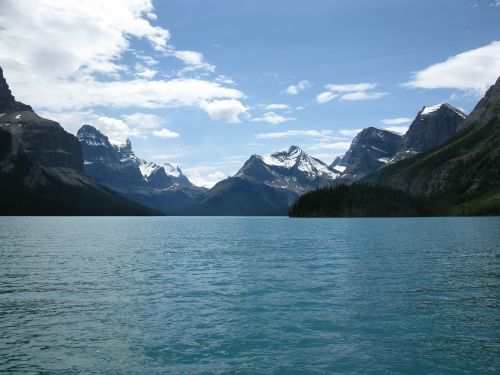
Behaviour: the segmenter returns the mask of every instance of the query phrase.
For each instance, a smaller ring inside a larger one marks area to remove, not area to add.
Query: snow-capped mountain
[[[288,150],[280,151],[267,156],[252,155],[242,168],[237,172],[236,176],[252,178],[271,186],[292,191],[300,194],[318,187],[330,184],[332,180],[338,177],[339,173],[329,168],[326,164],[319,160],[310,156],[297,146],[291,146]]]
[[[169,189],[174,189],[180,186],[191,186],[189,179],[184,175],[179,167],[168,162],[161,165],[156,163],[140,160],[139,168],[143,177],[148,185],[155,188],[160,189],[167,187]]]
[[[310,156],[297,146],[291,146],[288,150],[280,151],[268,156],[252,155],[235,175],[218,183],[204,196],[195,212],[204,215],[281,215],[286,214],[290,205],[296,200],[299,195],[316,188],[333,184],[339,173],[332,170],[323,162]]]
[[[441,103],[436,105],[427,107],[425,106],[420,110],[404,136],[401,148],[395,156],[389,161],[392,163],[399,161],[436,147],[444,143],[456,134],[458,126],[464,120],[466,116],[462,111],[447,103]]]

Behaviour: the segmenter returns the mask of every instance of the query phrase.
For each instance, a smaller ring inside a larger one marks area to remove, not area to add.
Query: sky
[[[421,107],[447,102],[469,113],[487,88],[500,76],[500,0],[363,0],[254,0],[250,1],[218,0],[89,0],[85,1],[33,0],[0,0],[0,65],[16,99],[31,105],[40,115],[57,121],[74,135],[82,124],[92,124],[101,130],[116,144],[130,138],[137,157],[148,161],[177,163],[193,183],[208,187],[236,172],[252,154],[268,154],[295,145],[327,163],[345,152],[356,133],[369,125],[404,133]]]

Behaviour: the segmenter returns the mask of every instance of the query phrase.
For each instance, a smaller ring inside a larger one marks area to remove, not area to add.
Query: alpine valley
[[[105,134],[92,125],[83,125],[75,136],[66,132],[58,123],[39,117],[31,107],[15,100],[0,69],[0,175],[1,214],[70,215],[288,215],[290,208],[293,216],[358,216],[371,215],[367,210],[337,204],[344,199],[352,203],[360,195],[382,202],[388,201],[376,198],[380,195],[404,198],[404,205],[397,209],[385,210],[378,208],[369,212],[396,216],[402,212],[413,215],[456,214],[500,214],[500,79],[491,88],[469,116],[447,103],[421,108],[405,135],[371,127],[364,129],[354,138],[348,151],[329,165],[311,156],[295,145],[271,155],[251,155],[235,175],[222,180],[210,189],[194,186],[178,166],[170,163],[158,164],[144,160],[135,155],[130,139],[124,145],[113,145]],[[365,184],[360,188],[345,188],[339,193],[334,186]],[[375,193],[369,188],[377,184]],[[358,205],[367,205],[362,199]]]

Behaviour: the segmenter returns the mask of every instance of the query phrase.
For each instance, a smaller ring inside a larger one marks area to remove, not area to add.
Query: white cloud
[[[259,133],[254,136],[258,139],[276,139],[296,137],[319,138],[327,138],[333,136],[333,132],[330,130],[287,130],[289,131],[275,132]]]
[[[187,65],[189,66],[183,70],[183,72],[188,71],[194,70],[201,69],[211,72],[215,72],[215,66],[207,63],[206,62],[202,54],[198,52],[194,51],[174,51],[174,56],[180,60]]]
[[[305,90],[311,86],[310,82],[307,80],[303,80],[298,83],[297,84],[288,86],[288,88],[281,92],[290,95],[298,95],[299,92]]]
[[[355,137],[358,133],[362,131],[362,129],[342,129],[338,131],[340,132],[339,133],[344,136],[351,137]]]
[[[229,77],[228,77],[224,75],[218,75],[215,80],[220,83],[223,84],[234,85],[235,83],[235,81]]]
[[[163,129],[155,130],[151,133],[156,137],[162,138],[165,139],[177,138],[180,137],[180,134],[176,132],[170,130],[166,128],[161,128]]]
[[[240,101],[233,99],[229,99],[227,100],[217,100],[210,102],[205,102],[201,103],[201,107],[204,111],[208,113],[211,118],[215,120],[224,120],[231,123],[237,123],[241,122],[240,115],[246,113],[248,109]]]
[[[350,101],[367,100],[371,100],[378,99],[387,95],[389,94],[386,92],[375,92],[357,91],[359,92],[354,92],[345,94],[341,96],[342,101],[343,100]]]
[[[164,51],[171,35],[168,30],[151,24],[144,16],[153,11],[152,1],[148,0],[112,0],[104,2],[98,0],[61,2],[46,0],[3,0],[0,15],[0,50],[16,52],[0,56],[1,65],[8,71],[30,76],[34,73],[44,78],[67,77],[82,69],[89,72],[112,73],[124,69],[116,63],[117,58],[129,47],[129,37],[146,38],[156,50]]]
[[[412,121],[412,119],[410,118],[394,118],[392,119],[383,119],[381,122],[386,125],[395,125],[408,123]]]
[[[193,184],[204,187],[209,188],[213,187],[216,183],[228,177],[228,175],[220,170],[219,166],[209,165],[201,165],[199,166],[191,167],[183,169],[184,174],[186,175]]]
[[[105,116],[98,116],[92,119],[91,124],[101,131],[109,138],[110,142],[117,144],[118,143],[123,143],[127,137],[141,137],[143,136],[142,132],[138,129],[132,128],[122,120],[111,117]]]
[[[384,130],[386,130],[394,132],[401,134],[405,134],[407,131],[409,127],[407,126],[394,126],[390,127],[385,127]]]
[[[139,113],[134,113],[127,115],[123,115],[122,118],[127,124],[141,128],[146,129],[153,129],[158,128],[166,121],[158,116],[153,114]]]
[[[263,109],[271,111],[274,110],[287,110],[291,108],[288,105],[284,104],[280,104],[272,103],[274,104],[270,104],[263,107],[265,108]]]
[[[446,61],[435,64],[415,73],[412,79],[403,85],[412,88],[437,89],[443,88],[474,91],[481,95],[489,86],[493,84],[500,75],[500,41],[494,41],[488,45],[461,53],[447,59]]]
[[[328,84],[324,86],[328,91],[319,94],[316,99],[319,104],[327,103],[339,95],[342,100],[350,101],[365,100],[372,100],[380,98],[388,94],[387,92],[382,92],[368,91],[377,87],[377,83],[355,83],[351,84]]]
[[[155,71],[157,70],[151,69],[141,64],[137,64],[136,67],[136,75],[138,78],[151,79],[159,72]]]
[[[145,64],[149,66],[153,66],[158,64],[159,62],[159,61],[152,57],[147,55],[145,55],[138,53],[134,53],[135,56]]]
[[[83,124],[89,124],[94,126],[108,136],[113,143],[123,143],[127,137],[138,137],[145,138],[147,130],[158,128],[167,121],[156,115],[143,113],[135,113],[121,116],[120,119],[97,114],[91,111],[63,112],[54,112],[42,111],[39,115],[57,121],[68,131],[75,134]]]
[[[350,92],[366,91],[369,90],[373,89],[378,85],[375,83],[358,83],[356,84],[327,84],[325,87],[328,91],[341,93]]]
[[[192,51],[177,51],[168,44],[171,32],[150,22],[156,18],[151,0],[67,1],[39,0],[3,0],[0,15],[0,51],[12,51],[0,54],[0,64],[17,99],[32,105],[37,111],[66,112],[78,113],[88,111],[96,112],[97,107],[132,108],[162,108],[183,107],[206,108],[205,103],[221,100],[241,99],[245,96],[238,90],[222,86],[226,83],[207,79],[182,78],[167,80],[157,78],[162,72],[150,67],[158,65],[158,61],[151,55],[172,56],[175,52],[187,66],[183,69],[203,69],[211,71],[213,67],[205,62],[202,54]],[[143,44],[143,50],[131,49],[131,43],[140,39],[147,40],[149,46]],[[124,55],[129,52],[135,61],[124,63]],[[145,51],[151,49],[157,52]]]
[[[32,83],[28,82],[20,87],[15,92],[20,94],[24,101],[37,107],[64,110],[79,110],[92,107],[111,107],[120,108],[135,107],[148,108],[195,107],[205,108],[203,103],[208,100],[230,98],[235,99],[244,97],[242,93],[235,89],[224,87],[217,83],[196,79],[175,79],[166,81],[154,80],[139,80],[102,82],[89,78],[82,81],[58,81],[49,87],[39,86],[40,82]]]
[[[250,121],[257,122],[265,122],[273,124],[277,124],[289,121],[297,120],[294,118],[281,116],[273,112],[268,112],[257,118],[254,118]]]
[[[205,63],[204,60],[203,56],[201,53],[193,51],[175,51],[173,55],[188,65],[201,65]]]
[[[317,95],[316,99],[319,104],[323,104],[328,102],[332,100],[338,96],[338,95],[328,91],[327,91]]]

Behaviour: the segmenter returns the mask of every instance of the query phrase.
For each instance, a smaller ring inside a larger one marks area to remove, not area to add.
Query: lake
[[[498,374],[500,370],[500,217],[470,218],[315,219],[208,217],[5,217],[0,219],[0,373],[45,374],[216,374],[445,373]]]

